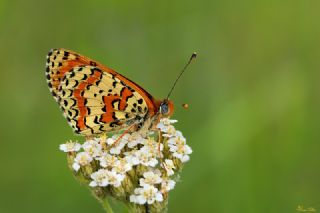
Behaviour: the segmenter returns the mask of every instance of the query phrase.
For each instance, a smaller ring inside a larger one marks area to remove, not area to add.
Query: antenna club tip
[[[197,52],[193,52],[191,58],[191,59],[195,59],[197,56]]]

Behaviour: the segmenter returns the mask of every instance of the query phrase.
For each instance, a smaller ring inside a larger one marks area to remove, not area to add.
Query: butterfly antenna
[[[197,56],[197,54],[195,51],[191,56],[189,60],[182,70],[179,75],[176,79],[169,93],[168,94],[166,99],[168,100],[170,96],[178,81],[182,75],[185,71],[186,69],[190,64]]]

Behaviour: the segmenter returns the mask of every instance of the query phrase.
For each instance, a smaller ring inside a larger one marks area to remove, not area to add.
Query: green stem
[[[107,198],[103,199],[101,199],[101,203],[103,207],[106,212],[107,213],[113,213],[113,211],[109,203]]]

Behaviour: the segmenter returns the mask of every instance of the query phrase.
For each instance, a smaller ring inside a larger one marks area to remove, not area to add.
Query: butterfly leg
[[[120,141],[124,136],[125,135],[131,131],[132,129],[136,124],[131,124],[133,125],[129,126],[129,128],[124,131],[116,140],[112,145],[112,147],[116,147]]]
[[[163,146],[164,146],[162,132],[160,130],[156,130],[158,133],[158,151],[161,167],[163,167],[166,171],[167,169],[163,160],[163,156],[161,152],[161,144],[163,144]],[[162,148],[164,149],[164,147]]]

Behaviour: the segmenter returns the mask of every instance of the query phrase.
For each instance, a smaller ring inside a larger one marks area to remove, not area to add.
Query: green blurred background
[[[49,212],[103,212],[101,207],[85,188],[76,182],[67,168],[65,154],[58,150],[58,145],[69,139],[81,139],[74,135],[48,90],[44,73],[46,55],[50,48],[62,47],[73,50],[97,60],[117,70],[141,85],[157,98],[164,98],[178,73],[193,51],[198,51],[199,57],[182,78],[174,92],[172,98],[176,105],[174,118],[179,120],[177,127],[183,132],[194,151],[184,169],[179,183],[170,195],[169,212],[201,212],[286,213],[295,212],[298,205],[311,206],[320,211],[320,149],[319,138],[320,130],[319,101],[320,33],[320,2],[316,0],[262,1],[199,0],[157,1],[106,1],[100,0],[84,1],[0,0],[0,59],[1,71],[0,86],[1,138],[0,212]],[[190,107],[187,111],[181,107],[181,103],[188,103]]]

